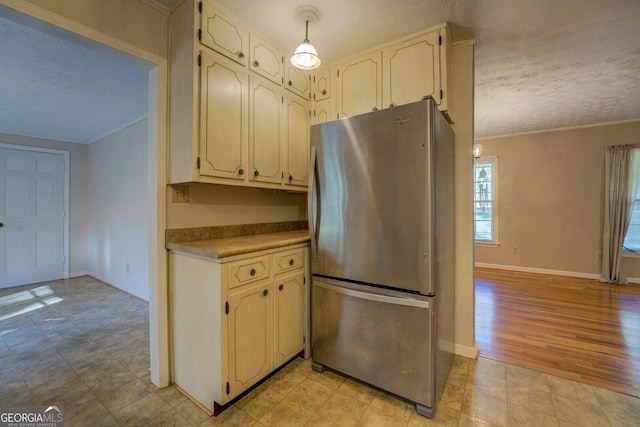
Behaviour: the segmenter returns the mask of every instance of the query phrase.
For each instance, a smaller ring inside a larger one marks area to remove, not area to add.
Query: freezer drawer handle
[[[396,297],[360,291],[317,282],[314,285],[334,292],[361,299],[377,302],[388,303],[398,305],[417,307],[427,309],[431,307],[429,301],[423,301],[410,298]]]

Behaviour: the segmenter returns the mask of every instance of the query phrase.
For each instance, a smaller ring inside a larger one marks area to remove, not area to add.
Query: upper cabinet
[[[200,15],[200,27],[198,31],[198,36],[202,44],[222,54],[244,66],[248,65],[249,53],[249,31],[241,22],[232,15],[223,10],[214,3],[207,0],[200,0],[198,4]]]
[[[446,23],[388,44],[367,53],[338,62],[332,66],[326,66],[312,73],[313,124],[333,119],[345,117],[418,101],[427,96],[434,97],[440,110],[452,121],[449,89],[450,57],[451,42]]]
[[[448,45],[448,39],[446,29],[442,29],[424,34],[418,37],[395,44],[383,49],[383,104],[386,108],[418,101],[427,96],[433,96],[442,111],[447,110],[447,100],[446,81],[447,66],[445,53]]]
[[[308,73],[292,65],[288,59],[285,63],[285,72],[284,87],[305,99],[310,99],[310,81]]]
[[[315,71],[312,77],[313,85],[313,101],[321,101],[332,97],[333,91],[332,79],[333,71],[333,67],[323,67]]]
[[[248,106],[246,102],[248,94],[249,75],[246,70],[221,55],[203,49],[200,54],[200,80],[201,84],[200,105],[200,128],[199,155],[196,161],[200,174],[204,176],[237,179],[244,179],[246,168],[245,152],[247,143]]]
[[[337,109],[337,117],[340,118],[382,109],[382,55],[380,51],[376,51],[371,53],[342,62],[337,65],[336,80],[336,88],[337,96],[336,101]]]
[[[310,150],[309,146],[310,132],[310,116],[308,103],[297,97],[289,95],[285,97],[286,121],[286,163],[285,184],[292,187],[302,187],[307,185],[309,174],[309,166]]]
[[[302,191],[306,191],[308,177],[310,106],[309,75],[286,64],[282,51],[211,0],[186,0],[176,7],[171,17],[170,84],[169,183],[198,182]]]
[[[250,38],[250,62],[249,60],[250,69],[260,75],[278,84],[282,84],[284,72],[284,56],[281,51],[272,45],[257,34],[251,33]]]

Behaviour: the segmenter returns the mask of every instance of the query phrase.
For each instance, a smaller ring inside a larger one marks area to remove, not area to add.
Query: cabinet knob
[[[240,176],[244,174],[244,171],[241,167],[238,171],[238,173]]]
[[[284,285],[282,284],[280,284],[278,288],[281,292],[284,288]]]
[[[2,223],[0,223],[0,228],[4,226],[4,224]]]
[[[236,52],[237,57],[242,59],[243,57],[244,59],[244,53],[241,51],[237,51],[239,52]]]
[[[257,68],[259,67],[259,63],[256,59],[253,63],[253,66]]]
[[[321,95],[326,95],[327,92],[326,89],[323,89],[321,93],[323,94]]]
[[[250,271],[250,275],[253,276],[255,276],[257,272],[256,273],[256,269],[251,269]]]
[[[292,86],[292,82],[290,79],[288,82],[289,87],[290,86]]]
[[[289,175],[288,178],[289,181],[292,181],[293,180],[293,176],[291,175]]]
[[[265,289],[263,292],[263,296],[267,296],[269,292],[268,289]]]
[[[374,106],[371,111],[378,111],[378,110],[377,106]]]
[[[396,107],[397,105],[397,104],[392,102],[392,103],[389,104],[389,108]]]
[[[254,170],[254,175],[255,177],[259,176],[259,172],[258,170]]]
[[[292,259],[289,260],[289,265],[292,266],[294,265],[294,260]]]

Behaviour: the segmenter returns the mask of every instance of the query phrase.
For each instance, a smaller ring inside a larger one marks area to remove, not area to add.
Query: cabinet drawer
[[[270,273],[269,262],[269,257],[265,256],[260,258],[252,258],[232,263],[229,266],[229,289],[269,277]]]
[[[284,272],[291,271],[297,269],[302,268],[304,264],[304,249],[298,249],[294,250],[280,253],[274,255],[274,274],[279,274]]]

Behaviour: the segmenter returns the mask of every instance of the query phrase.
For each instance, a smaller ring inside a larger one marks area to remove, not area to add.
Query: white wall
[[[70,277],[87,274],[88,270],[88,264],[86,238],[87,228],[88,185],[87,164],[88,146],[81,144],[6,134],[0,133],[0,143],[69,151],[70,155],[69,188],[69,229],[69,271]]]
[[[88,148],[88,169],[89,173],[87,234],[88,264],[89,274],[114,286],[146,300],[149,298],[149,283],[148,218],[147,159],[148,121],[145,119],[114,134],[92,144]]]

